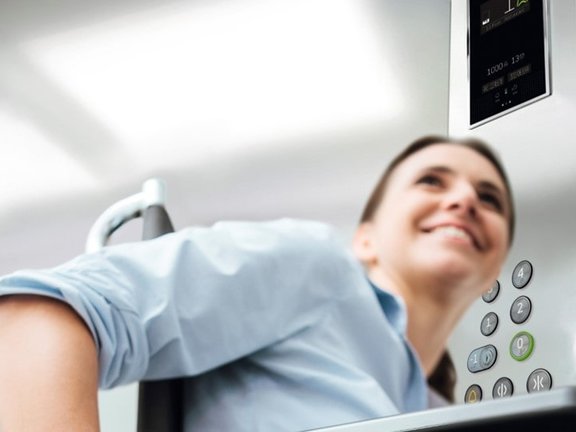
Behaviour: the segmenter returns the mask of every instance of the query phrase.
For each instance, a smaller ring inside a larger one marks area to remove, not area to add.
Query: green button
[[[516,334],[512,339],[510,346],[510,354],[514,359],[518,361],[522,361],[528,358],[531,354],[533,350],[534,346],[534,339],[532,335],[525,331],[523,331]]]

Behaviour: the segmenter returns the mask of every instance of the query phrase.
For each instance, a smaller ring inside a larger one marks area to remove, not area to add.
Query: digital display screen
[[[468,0],[469,14],[469,28],[470,126],[474,127],[549,95],[550,91],[548,68],[548,54],[546,28],[546,0]]]

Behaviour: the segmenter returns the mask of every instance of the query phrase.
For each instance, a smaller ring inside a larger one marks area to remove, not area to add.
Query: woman
[[[446,399],[452,399],[450,383],[454,378],[450,373],[451,363],[443,350],[449,335],[460,317],[471,303],[490,287],[497,276],[513,237],[515,218],[511,189],[505,171],[494,153],[483,143],[477,140],[453,140],[433,136],[423,138],[413,143],[393,160],[372,193],[364,210],[354,244],[356,255],[365,265],[370,279],[378,285],[396,293],[406,302],[409,316],[408,337],[419,353],[419,357],[429,379]],[[428,244],[429,240],[439,242],[436,246]],[[436,145],[443,142],[449,145]]]
[[[53,270],[11,274],[0,281],[0,294],[29,294],[5,297],[0,303],[0,430],[20,430],[97,430],[96,386],[109,387],[136,380],[194,375],[186,389],[185,429],[208,431],[297,431],[427,408],[427,378],[433,378],[446,348],[446,341],[462,313],[496,279],[512,238],[514,219],[511,192],[503,169],[487,147],[475,141],[459,141],[441,137],[427,137],[412,144],[391,164],[369,200],[353,243],[354,258],[326,226],[315,222],[284,220],[262,223],[220,223],[212,227],[188,229],[147,242],[110,247],[96,254],[85,255]]]

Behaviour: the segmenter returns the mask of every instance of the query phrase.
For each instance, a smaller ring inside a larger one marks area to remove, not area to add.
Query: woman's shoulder
[[[255,256],[267,256],[288,263],[297,263],[308,266],[313,265],[317,272],[329,270],[332,274],[341,271],[351,271],[358,272],[358,261],[353,255],[343,236],[335,226],[315,220],[288,218],[283,218],[274,220],[258,221],[221,221],[204,230],[204,234],[208,237],[217,237],[223,242],[219,244],[219,249],[226,244],[230,245],[233,249],[251,253]]]
[[[337,229],[332,225],[315,220],[288,218],[271,220],[257,221],[242,221],[232,220],[220,221],[208,227],[190,227],[181,231],[181,235],[198,240],[207,240],[229,242],[251,249],[272,248],[280,248],[286,250],[296,249],[317,250],[340,252],[348,248]]]
[[[247,221],[229,220],[216,222],[211,228],[215,230],[228,230],[235,231],[239,233],[245,232],[246,233],[284,233],[292,235],[300,235],[310,237],[334,237],[338,236],[336,228],[330,224],[316,220],[293,218],[280,218],[271,220],[255,221]]]

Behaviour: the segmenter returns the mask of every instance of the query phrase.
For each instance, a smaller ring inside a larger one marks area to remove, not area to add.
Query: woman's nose
[[[461,212],[462,215],[474,218],[477,214],[478,198],[476,191],[473,186],[467,183],[454,185],[454,186],[447,194],[445,201],[446,208],[453,212]]]

